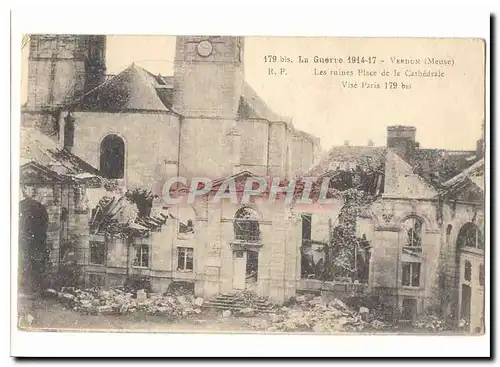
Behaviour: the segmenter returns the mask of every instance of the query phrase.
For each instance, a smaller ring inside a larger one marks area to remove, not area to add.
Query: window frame
[[[192,247],[179,246],[178,248],[177,246],[177,271],[186,272],[193,272],[194,270],[194,248]],[[188,254],[191,253],[191,264],[192,268],[190,269],[187,268],[188,260]],[[183,267],[179,267],[180,261],[182,259],[183,259],[182,263]],[[182,255],[181,257],[181,253],[182,251]]]
[[[133,260],[132,265],[135,268],[141,268],[146,269],[150,268],[150,258],[151,254],[150,249],[150,245],[146,244],[135,245],[135,255]],[[147,250],[147,264],[143,266],[144,254],[143,249],[146,248]],[[140,259],[140,263],[139,264],[135,263],[138,258]],[[138,257],[138,251],[140,251],[140,257]]]
[[[104,266],[106,266],[107,254],[107,245],[106,241],[89,241],[89,265]],[[102,263],[98,263],[91,261],[93,260],[92,251],[96,247],[92,245],[98,245],[102,247]]]
[[[402,262],[401,271],[402,271],[401,280],[401,286],[407,288],[417,289],[422,287],[422,281],[421,277],[422,273],[422,263],[420,262],[414,262],[404,261],[406,262]],[[413,285],[414,275],[414,266],[418,266],[418,285]],[[405,266],[409,266],[409,284],[405,284]]]
[[[255,243],[257,244],[261,242],[260,216],[256,210],[250,207],[242,207],[236,211],[235,216],[233,223],[233,227],[234,237],[236,241],[251,243]],[[246,209],[248,211],[247,216],[243,215]],[[248,234],[251,233],[256,233],[257,234]],[[250,228],[253,226],[255,228]]]

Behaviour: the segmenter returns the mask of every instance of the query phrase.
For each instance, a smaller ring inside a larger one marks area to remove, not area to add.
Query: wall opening
[[[20,202],[19,227],[19,282],[20,292],[27,293],[35,293],[42,290],[44,275],[48,265],[49,257],[49,249],[47,243],[48,213],[45,207],[37,201],[32,199],[26,199]]]
[[[124,178],[125,162],[125,144],[122,138],[114,134],[112,134],[105,137],[101,143],[100,152],[100,172],[103,177],[114,179],[120,179]]]

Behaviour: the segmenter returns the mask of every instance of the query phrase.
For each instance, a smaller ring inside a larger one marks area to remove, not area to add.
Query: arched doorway
[[[100,148],[100,172],[103,177],[114,179],[121,179],[124,177],[125,163],[125,144],[123,139],[117,135],[113,134],[108,135],[102,140]]]
[[[26,199],[20,202],[19,227],[19,282],[20,292],[27,293],[33,293],[41,290],[44,274],[48,264],[49,256],[49,250],[46,239],[47,235],[48,219],[48,214],[45,207],[37,201],[32,199]]]

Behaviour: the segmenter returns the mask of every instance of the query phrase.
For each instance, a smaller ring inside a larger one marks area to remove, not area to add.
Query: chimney
[[[397,125],[393,126],[387,126],[387,147],[390,148],[398,154],[402,158],[406,160],[411,160],[416,148],[418,148],[418,144],[415,140],[416,136],[416,128],[412,126],[406,126]]]

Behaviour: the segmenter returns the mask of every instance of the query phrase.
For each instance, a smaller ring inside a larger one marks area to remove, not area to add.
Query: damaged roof
[[[471,161],[470,157],[475,155],[475,151],[453,151],[441,149],[417,149],[414,153],[413,158],[405,160],[413,167],[415,173],[416,173],[437,188],[446,181],[454,177],[459,174],[465,169],[471,166],[477,159]]]
[[[370,170],[383,171],[385,166],[386,147],[356,146],[350,146],[346,145],[332,147],[322,158],[319,163],[313,166],[304,176],[313,177],[318,177],[324,175],[328,172],[345,169],[355,169],[357,166],[363,170]]]
[[[83,101],[79,101],[74,105],[78,104],[82,108],[88,110],[94,110],[110,112],[135,111],[143,111],[172,112],[172,110],[164,104],[157,92],[157,87],[165,86],[171,79],[166,77],[156,76],[139,66],[132,64],[120,73],[110,78],[89,92],[83,97]]]
[[[123,233],[123,230],[128,230],[136,233],[146,233],[146,232],[160,229],[161,227],[171,215],[164,212],[155,213],[155,215],[143,216],[138,215],[137,205],[132,203],[124,196],[111,195],[102,197],[95,208],[93,208],[90,224],[90,230],[94,233]]]
[[[20,164],[22,166],[30,162],[34,162],[42,166],[61,174],[87,178],[97,177],[99,174],[98,170],[77,156],[66,150],[59,148],[57,143],[49,137],[38,130],[34,128],[20,127],[21,137],[20,147],[21,159]]]
[[[484,158],[482,158],[469,167],[465,169],[457,175],[443,183],[443,187],[448,189],[453,188],[459,186],[464,183],[468,180],[472,181],[477,187],[484,191]]]

